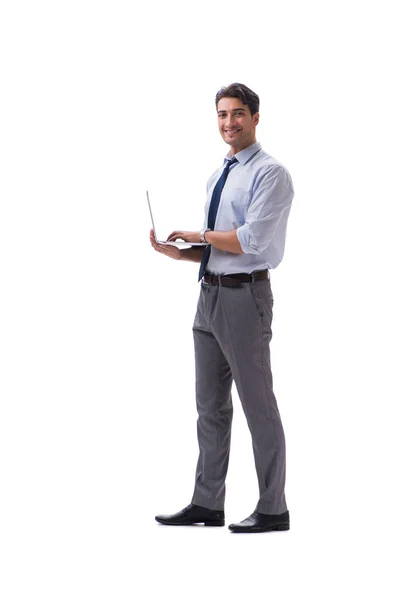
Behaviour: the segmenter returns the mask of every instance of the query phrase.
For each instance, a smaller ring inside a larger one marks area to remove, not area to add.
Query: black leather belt
[[[243,283],[247,283],[265,279],[269,279],[269,270],[261,270],[259,271],[254,271],[250,274],[246,273],[237,273],[226,275],[220,275],[204,274],[203,281],[209,284],[214,285],[226,286],[235,287],[239,287]]]

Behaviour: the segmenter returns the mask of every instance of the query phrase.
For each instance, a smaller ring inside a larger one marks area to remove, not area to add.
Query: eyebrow
[[[243,108],[237,108],[233,109],[229,112],[235,112],[240,111],[245,112],[245,109]],[[225,113],[229,111],[223,110],[219,110],[218,113],[219,114]]]

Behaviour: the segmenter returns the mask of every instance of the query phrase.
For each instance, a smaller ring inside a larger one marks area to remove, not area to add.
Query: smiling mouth
[[[237,133],[241,130],[240,129],[236,129],[234,130],[224,130],[226,133],[231,134]]]

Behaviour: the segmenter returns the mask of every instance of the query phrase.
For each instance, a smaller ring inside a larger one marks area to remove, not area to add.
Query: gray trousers
[[[271,329],[273,300],[269,279],[249,283],[242,283],[240,287],[228,287],[208,284],[202,281],[200,295],[193,327],[196,370],[196,398],[198,414],[197,427],[199,450],[194,493],[191,503],[211,509],[223,510],[225,498],[225,480],[228,468],[232,417],[233,411],[231,389],[234,380],[251,434],[260,497],[255,510],[265,514],[281,514],[287,510],[284,490],[286,465],[284,432],[273,389],[269,344],[272,337]]]

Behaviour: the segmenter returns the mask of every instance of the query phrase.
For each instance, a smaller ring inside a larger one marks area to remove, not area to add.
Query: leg
[[[232,376],[230,368],[215,337],[208,329],[204,315],[201,309],[202,304],[200,300],[193,328],[195,350],[196,372],[196,399],[198,414],[197,429],[199,449],[199,455],[196,472],[196,480],[192,503],[207,508],[217,510],[223,510],[225,497],[225,480],[228,468],[231,430],[232,416],[233,411],[231,394]],[[201,294],[208,297],[204,301],[209,301],[208,290],[202,290]]]
[[[240,288],[234,289],[220,288],[218,316],[212,324],[215,334],[229,363],[252,437],[253,448],[260,493],[260,497],[256,508],[257,512],[271,515],[284,513],[287,509],[284,491],[286,470],[285,441],[284,433],[273,389],[269,345],[272,335],[271,329],[273,300],[269,282],[266,280],[244,285]]]

